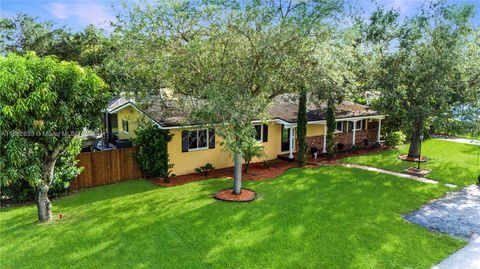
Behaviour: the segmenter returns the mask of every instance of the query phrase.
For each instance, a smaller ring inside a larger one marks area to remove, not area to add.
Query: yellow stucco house
[[[159,128],[167,130],[173,135],[173,139],[168,145],[168,153],[171,161],[174,165],[172,172],[177,175],[194,173],[195,169],[210,162],[217,168],[231,167],[233,163],[232,157],[220,147],[221,138],[215,135],[215,130],[197,126],[188,126],[181,123],[185,116],[180,109],[170,108],[166,111],[163,105],[153,103],[145,108],[135,101],[121,98],[109,106],[108,111],[110,122],[114,127],[109,126],[110,131],[117,129],[116,138],[121,141],[130,140],[135,137],[135,132],[140,121],[149,120]],[[263,144],[265,151],[265,156],[263,160],[282,158],[293,160],[295,156],[296,146],[296,134],[298,103],[288,98],[280,96],[273,100],[273,104],[269,111],[270,120],[266,124],[258,121],[251,121],[257,131],[256,139]],[[335,139],[338,147],[347,149],[353,146],[366,146],[380,141],[381,120],[385,117],[367,106],[348,102],[344,102],[336,107],[336,122]],[[320,153],[325,151],[326,134],[325,105],[308,104],[307,123],[307,140],[309,152],[312,148]],[[262,160],[252,160],[257,162]]]

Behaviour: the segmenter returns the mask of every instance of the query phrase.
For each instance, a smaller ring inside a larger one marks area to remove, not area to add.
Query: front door
[[[281,151],[289,151],[290,131],[290,129],[285,128],[283,124],[282,126],[281,143]]]

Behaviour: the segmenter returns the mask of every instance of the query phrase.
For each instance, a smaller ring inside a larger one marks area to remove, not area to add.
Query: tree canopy
[[[53,57],[39,57],[34,53],[29,52],[22,56],[12,53],[5,57],[0,55],[0,129],[7,131],[3,134],[0,147],[1,157],[0,168],[3,174],[10,174],[9,170],[17,168],[23,161],[22,156],[29,151],[35,154],[26,156],[38,160],[30,164],[32,171],[24,176],[32,179],[31,183],[37,190],[38,196],[39,222],[48,221],[51,217],[50,202],[47,195],[54,178],[54,170],[57,160],[66,153],[76,136],[80,135],[82,131],[95,129],[101,125],[102,113],[107,103],[109,96],[105,82],[95,74],[91,68],[84,68],[73,62],[60,61]],[[17,164],[12,166],[4,163]],[[41,177],[37,177],[40,170]]]
[[[419,14],[400,23],[398,12],[378,10],[373,13],[369,23],[365,28],[364,34],[371,51],[370,55],[376,59],[374,69],[369,74],[372,89],[380,91],[378,102],[379,107],[391,117],[390,121],[398,122],[398,127],[403,129],[410,135],[410,145],[409,156],[418,157],[420,138],[430,123],[433,116],[447,113],[457,106],[466,102],[476,88],[472,83],[472,75],[466,68],[471,59],[467,55],[468,51],[467,47],[472,41],[472,29],[468,21],[474,14],[473,7],[467,5],[462,7],[445,5],[441,3],[435,3],[430,5],[426,5]]]
[[[126,72],[124,77],[149,81],[145,84],[139,84],[138,90],[152,94],[161,87],[169,87],[177,93],[191,97],[193,106],[192,121],[206,125],[215,125],[217,134],[223,138],[225,147],[238,160],[247,146],[254,142],[255,131],[251,123],[252,119],[265,120],[265,113],[271,98],[279,94],[296,90],[301,63],[305,62],[299,57],[300,53],[305,53],[305,47],[301,45],[304,41],[303,37],[318,34],[322,21],[341,8],[340,2],[335,0],[315,1],[260,1],[246,2],[230,0],[232,1],[205,1],[151,2],[135,5],[125,17],[121,16],[114,35],[127,45],[121,51],[122,58],[132,60],[124,66],[136,66]],[[236,161],[236,170],[241,171]]]

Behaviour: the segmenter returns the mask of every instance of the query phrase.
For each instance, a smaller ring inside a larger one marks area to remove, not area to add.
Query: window
[[[199,129],[197,130],[189,131],[188,134],[188,149],[191,150],[205,149],[208,148],[208,133],[207,129]]]
[[[350,121],[344,121],[344,125],[343,123],[344,128],[344,132],[348,132],[353,130],[354,123]]]
[[[357,120],[356,125],[355,129],[358,130],[362,130],[363,124],[363,120],[359,120],[361,121],[358,121]]]
[[[335,132],[341,132],[343,131],[342,127],[343,123],[342,121],[337,121],[336,124]]]
[[[129,127],[128,120],[126,120],[122,119],[122,129],[124,133],[128,133],[129,131]]]
[[[258,141],[262,142],[263,140],[263,125],[254,125],[255,130],[256,132],[255,139]]]

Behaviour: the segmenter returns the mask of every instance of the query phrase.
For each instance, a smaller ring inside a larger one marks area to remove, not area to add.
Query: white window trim
[[[359,120],[355,122],[355,128],[358,132],[358,130],[363,130],[363,120]],[[359,121],[360,123],[360,128],[356,128],[356,125]]]
[[[264,128],[263,124],[254,124],[254,129],[256,125],[257,126],[260,126],[260,137],[259,141],[257,138],[256,140],[256,133],[255,134],[255,140],[258,142],[263,142],[263,136]],[[256,130],[255,128],[255,133],[256,131]]]
[[[191,150],[189,146],[188,152],[195,151],[204,150],[209,149],[209,133],[207,128],[199,128],[201,129],[189,130],[188,133],[190,139],[190,133],[192,132],[196,132],[197,138],[197,148],[192,149]],[[198,136],[200,130],[205,130],[206,132],[206,147],[198,147],[199,139],[199,134]],[[190,146],[190,141],[187,142],[189,143],[188,145]]]

